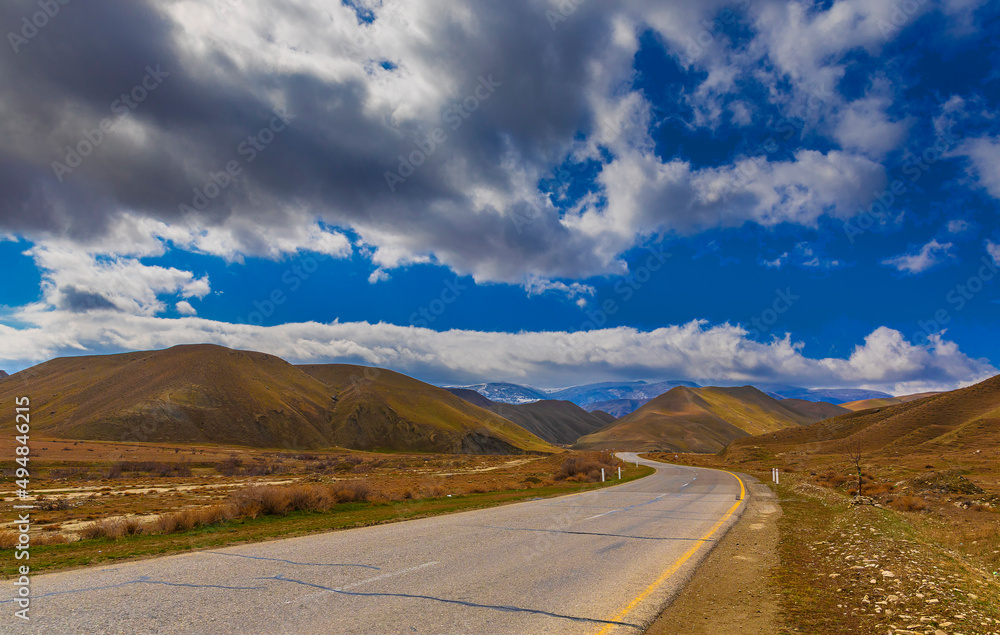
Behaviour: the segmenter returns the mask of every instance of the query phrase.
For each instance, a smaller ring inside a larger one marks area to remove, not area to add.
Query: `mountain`
[[[544,400],[523,404],[510,404],[495,402],[470,389],[453,388],[449,391],[473,404],[491,411],[509,420],[546,441],[558,444],[571,444],[576,442],[580,437],[600,429],[615,419],[606,413],[591,413],[568,401],[556,400]]]
[[[875,398],[843,403],[841,406],[851,411],[858,411],[872,408],[889,406],[907,402],[938,394],[940,392],[927,392],[915,394],[895,397]]]
[[[763,451],[778,452],[793,448],[797,451],[813,453],[842,453],[853,443],[858,442],[866,454],[922,454],[937,456],[950,451],[964,452],[985,449],[1000,450],[1000,436],[996,433],[1000,425],[1000,374],[981,383],[962,389],[936,394],[902,403],[854,412],[795,429],[784,430],[735,442],[727,449],[727,457]]]
[[[0,380],[2,380],[4,378],[9,376],[9,375],[6,371],[0,370]]]
[[[526,451],[549,452],[556,449],[508,420],[464,400],[443,389],[390,370],[343,364],[299,365],[303,371],[336,391],[337,399],[331,410],[332,440],[338,445],[360,449],[379,450],[394,450],[402,448],[415,450],[485,454],[508,454]]]
[[[614,400],[602,401],[590,403],[583,406],[586,410],[595,411],[603,411],[617,418],[625,416],[633,412],[649,400],[627,399]]]
[[[812,420],[817,421],[845,414],[851,411],[845,404],[836,405],[831,403],[820,401],[813,401],[798,399],[782,399],[780,403],[810,417]]]
[[[798,399],[808,401],[823,401],[836,404],[866,399],[893,397],[887,393],[872,390],[858,389],[812,389],[782,384],[758,384],[758,389],[777,399]]]
[[[695,383],[683,380],[673,380],[651,383],[640,381],[618,382],[602,382],[572,387],[549,392],[548,397],[552,399],[560,399],[570,401],[590,410],[594,404],[612,401],[626,400],[637,401],[639,405],[666,392],[675,387],[679,386],[698,387]]]
[[[445,389],[457,388],[475,391],[495,402],[514,404],[522,404],[551,398],[548,394],[538,389],[527,386],[503,382],[490,382],[465,386],[447,387]]]
[[[695,452],[717,452],[737,438],[790,427],[797,427],[816,421],[815,416],[800,411],[771,397],[751,386],[692,388],[681,385],[650,401],[634,412],[593,434],[581,438],[574,447],[581,449],[652,450]]]
[[[552,450],[551,446],[507,421],[463,401],[442,390],[389,371],[351,367],[339,375],[373,377],[353,384],[329,383],[319,375],[339,376],[336,371],[310,373],[274,356],[211,345],[187,345],[164,350],[55,359],[12,375],[22,381],[0,381],[0,402],[27,393],[38,419],[33,421],[34,433],[65,438],[133,441],[215,443],[275,448],[311,449],[339,446],[352,448],[497,453]]]

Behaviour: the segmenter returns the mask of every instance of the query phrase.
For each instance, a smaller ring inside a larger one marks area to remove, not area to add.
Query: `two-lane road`
[[[425,519],[34,577],[31,624],[18,624],[11,601],[3,603],[2,632],[101,633],[588,633],[641,633],[727,524],[733,521],[740,508],[741,481],[725,472],[639,461],[659,468],[652,476],[609,489]]]

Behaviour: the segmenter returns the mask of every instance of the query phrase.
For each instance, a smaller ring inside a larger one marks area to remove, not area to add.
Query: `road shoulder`
[[[759,482],[748,483],[749,500],[747,510],[694,572],[692,578],[645,633],[652,635],[739,633],[749,635],[769,635],[778,631],[778,598],[770,582],[772,570],[779,565],[778,545],[779,537],[777,521],[781,513],[776,496],[770,488]]]

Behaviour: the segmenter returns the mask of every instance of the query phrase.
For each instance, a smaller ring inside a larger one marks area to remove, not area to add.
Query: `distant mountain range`
[[[472,390],[495,402],[511,404],[522,404],[551,398],[549,394],[539,389],[511,383],[499,382],[490,382],[463,386],[444,386],[449,390],[453,388]]]
[[[817,402],[821,401],[836,404],[876,398],[892,398],[890,394],[878,391],[861,389],[813,389],[781,384],[755,384],[758,389],[778,399],[798,399]]]
[[[573,444],[582,436],[597,431],[615,420],[612,415],[600,411],[588,412],[572,402],[561,400],[542,400],[524,404],[509,404],[492,401],[474,390],[463,388],[449,388],[450,392],[478,406],[512,421],[533,434],[550,443],[566,445]]]
[[[476,391],[494,402],[514,404],[523,404],[546,399],[570,401],[588,411],[601,410],[618,417],[630,414],[649,401],[678,386],[700,388],[699,384],[685,380],[671,380],[658,382],[633,381],[593,383],[561,389],[545,390],[523,385],[503,382],[493,382],[457,387]],[[859,389],[813,389],[781,384],[761,384],[754,387],[777,400],[788,399],[836,404],[871,399],[887,398],[892,399],[892,395],[878,391]]]

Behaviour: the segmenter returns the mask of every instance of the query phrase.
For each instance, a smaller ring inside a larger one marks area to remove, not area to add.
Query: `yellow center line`
[[[619,622],[629,613],[674,574],[701,548],[702,544],[710,540],[711,536],[729,519],[742,503],[745,496],[745,487],[741,478],[729,471],[721,470],[735,477],[740,485],[740,498],[704,536],[694,543],[694,545],[677,560],[655,581],[626,606],[622,611],[608,621]],[[604,635],[618,624],[608,624],[596,635]]]

